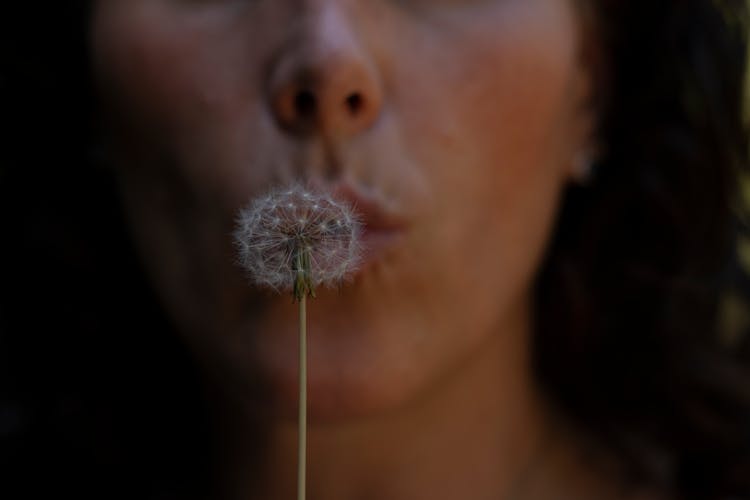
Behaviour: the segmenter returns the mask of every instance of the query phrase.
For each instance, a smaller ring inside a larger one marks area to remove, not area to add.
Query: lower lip
[[[404,231],[400,229],[378,229],[366,228],[361,235],[362,250],[362,269],[367,268],[382,260],[397,246],[404,236]]]

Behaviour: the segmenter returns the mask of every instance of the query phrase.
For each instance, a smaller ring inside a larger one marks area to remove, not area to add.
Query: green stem
[[[306,494],[306,439],[307,417],[307,368],[306,325],[306,293],[302,293],[298,298],[299,306],[299,406],[298,429],[298,464],[297,479],[298,483],[297,496],[297,500],[305,500]],[[301,269],[301,259],[298,254],[298,269]]]

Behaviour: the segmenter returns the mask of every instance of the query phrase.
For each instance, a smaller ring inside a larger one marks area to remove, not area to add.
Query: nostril
[[[297,93],[294,100],[294,107],[299,117],[304,118],[309,118],[315,115],[317,104],[315,95],[311,91],[303,90]]]
[[[354,116],[360,113],[364,105],[364,100],[360,93],[351,93],[346,99],[346,106],[348,111],[350,115]]]

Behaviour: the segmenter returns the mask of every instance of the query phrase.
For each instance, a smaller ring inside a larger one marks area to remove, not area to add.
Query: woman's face
[[[276,413],[295,414],[297,391],[297,317],[291,297],[252,288],[236,265],[231,235],[237,211],[253,197],[277,185],[300,181],[321,185],[359,204],[370,227],[365,237],[374,249],[362,271],[340,289],[321,290],[308,307],[310,413],[313,419],[332,419],[390,408],[412,398],[499,335],[519,335],[512,327],[529,309],[534,277],[551,231],[561,191],[571,175],[572,159],[586,143],[592,116],[588,108],[589,76],[579,56],[581,28],[572,0],[96,0],[92,36],[96,72],[108,127],[107,137],[135,239],[169,313],[204,364],[233,390]]]

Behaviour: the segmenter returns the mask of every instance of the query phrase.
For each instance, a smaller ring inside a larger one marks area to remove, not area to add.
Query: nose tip
[[[353,55],[344,54],[335,58],[299,61],[294,68],[279,71],[271,86],[273,112],[278,123],[284,130],[299,134],[310,134],[319,133],[327,136],[342,137],[354,136],[370,127],[378,117],[382,103],[382,96],[373,73],[364,62],[359,60]]]

